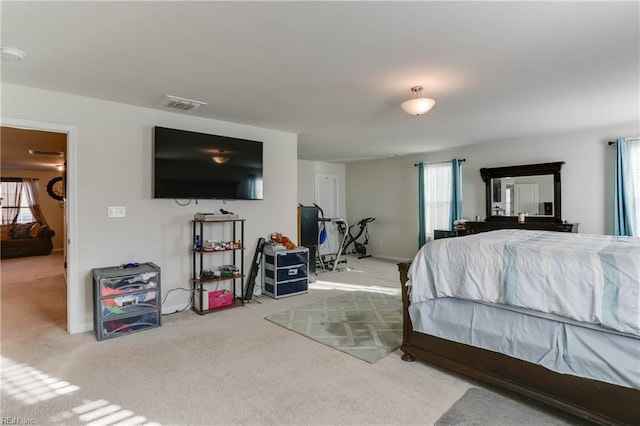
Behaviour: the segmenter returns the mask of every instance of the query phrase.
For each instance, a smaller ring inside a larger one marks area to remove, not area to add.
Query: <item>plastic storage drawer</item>
[[[116,337],[151,328],[157,327],[161,325],[160,307],[161,303],[161,285],[160,268],[152,263],[142,263],[131,267],[110,267],[93,269],[94,311],[94,331],[98,340]]]
[[[159,311],[155,310],[128,317],[118,317],[110,320],[106,320],[101,323],[101,328],[99,332],[101,336],[100,340],[120,336],[160,325],[160,319]]]
[[[100,300],[101,313],[103,320],[113,316],[125,314],[133,314],[151,309],[157,309],[159,304],[157,291],[146,291],[132,294],[125,294],[113,297],[105,297]]]
[[[278,298],[286,296],[291,296],[308,292],[308,283],[307,279],[305,279],[275,284],[272,280],[266,278],[265,283],[265,292],[275,298]]]
[[[275,256],[270,254],[266,254],[266,263],[274,265],[278,268],[303,264],[308,264],[308,252],[306,248],[303,250],[297,250],[277,252]]]
[[[275,249],[270,246],[264,247],[263,275],[264,293],[275,298],[305,293],[308,291],[308,249],[304,247],[296,248],[291,250]]]
[[[99,284],[100,296],[110,296],[116,294],[156,289],[159,284],[159,270],[155,270],[150,264],[143,264],[133,268],[123,268],[115,267],[94,269],[94,273],[99,275]]]
[[[265,267],[265,276],[272,279],[277,278],[278,282],[290,280],[295,280],[305,278],[307,277],[307,265],[301,265],[285,268],[279,268],[274,270],[272,265],[266,264]]]

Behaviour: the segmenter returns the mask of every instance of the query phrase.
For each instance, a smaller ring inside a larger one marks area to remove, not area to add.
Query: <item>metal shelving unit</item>
[[[226,218],[222,219],[204,220],[196,219],[192,220],[192,279],[193,304],[192,310],[201,315],[244,305],[242,284],[244,276],[244,219],[236,219]],[[202,271],[211,271],[207,266],[212,268],[224,265],[234,265],[238,270],[228,275],[213,277],[209,275],[205,276]],[[219,240],[233,245],[220,248],[207,248],[203,237],[217,235]]]

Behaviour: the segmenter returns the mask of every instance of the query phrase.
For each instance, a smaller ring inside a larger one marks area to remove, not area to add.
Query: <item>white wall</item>
[[[305,205],[312,205],[316,202],[315,195],[315,179],[316,175],[324,175],[337,176],[338,180],[338,216],[342,217],[346,217],[346,196],[345,165],[337,163],[313,161],[302,160],[298,160],[298,203]]]
[[[188,288],[191,266],[188,248],[191,243],[190,220],[196,212],[216,211],[221,208],[235,212],[245,219],[245,266],[250,264],[257,238],[274,232],[295,235],[297,228],[297,170],[290,166],[297,162],[297,135],[290,133],[195,117],[180,113],[132,106],[89,98],[2,83],[2,118],[54,123],[75,128],[77,137],[75,153],[70,152],[69,173],[70,185],[75,187],[74,213],[78,223],[73,224],[77,231],[72,238],[77,254],[76,264],[70,264],[79,282],[68,282],[68,289],[78,300],[77,306],[69,306],[77,315],[77,324],[69,324],[72,332],[92,329],[92,268],[116,265],[131,262],[154,262],[162,268],[162,294],[179,287]],[[172,200],[151,199],[152,129],[155,125],[264,141],[264,201],[201,201],[182,207]],[[163,309],[170,312],[188,303],[189,293],[185,291],[175,291],[168,295]],[[107,219],[107,206],[126,206],[127,217],[118,219]]]
[[[640,135],[640,122],[633,122],[559,135],[550,135],[477,144],[446,151],[347,164],[346,170],[347,188],[347,209],[349,217],[373,216],[377,218],[369,227],[370,240],[368,249],[373,255],[399,260],[411,259],[418,249],[417,230],[417,169],[413,164],[423,161],[443,161],[455,158],[465,158],[463,165],[463,210],[465,218],[485,217],[485,186],[479,174],[479,168],[565,161],[561,174],[562,186],[562,220],[579,223],[579,233],[612,234],[612,202],[614,149],[607,142],[618,137]]]

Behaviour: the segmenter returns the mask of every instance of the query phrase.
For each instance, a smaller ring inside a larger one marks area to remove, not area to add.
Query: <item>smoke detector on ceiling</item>
[[[188,99],[169,95],[165,95],[165,97],[160,104],[161,107],[187,112],[192,112],[201,106],[208,104],[205,102]]]

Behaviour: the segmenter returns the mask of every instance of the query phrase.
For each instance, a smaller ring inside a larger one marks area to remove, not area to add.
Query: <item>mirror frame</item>
[[[561,180],[560,175],[561,167],[566,162],[555,162],[553,163],[547,163],[535,164],[489,168],[481,168],[480,171],[481,176],[486,186],[486,216],[485,221],[517,221],[517,216],[492,216],[491,205],[492,207],[492,178],[502,178],[541,175],[553,175],[554,189],[554,216],[528,216],[526,221],[533,222],[546,222],[561,223]]]

